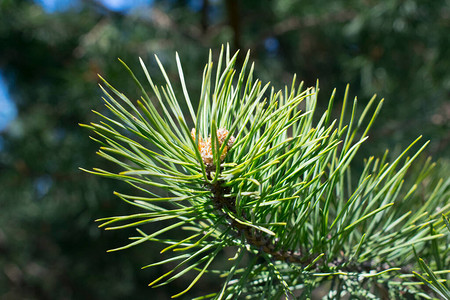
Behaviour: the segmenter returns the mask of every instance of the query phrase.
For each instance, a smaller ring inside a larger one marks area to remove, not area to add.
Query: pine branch
[[[387,152],[382,158],[369,157],[361,173],[356,175],[351,166],[381,108],[383,100],[377,103],[375,95],[360,114],[357,99],[349,102],[347,87],[339,120],[332,120],[333,93],[326,112],[316,117],[318,86],[305,89],[293,79],[291,86],[277,92],[253,77],[253,65],[249,66],[248,53],[239,72],[235,67],[238,53],[231,55],[228,48],[222,51],[214,71],[211,52],[203,74],[203,81],[199,103],[196,109],[191,101],[179,57],[176,56],[183,101],[179,99],[161,62],[156,58],[166,83],[160,87],[154,83],[142,59],[141,63],[152,94],[148,93],[135,74],[121,61],[143,95],[135,104],[104,79],[105,106],[114,116],[97,113],[104,121],[85,126],[100,136],[92,139],[101,144],[99,155],[119,165],[124,170],[117,173],[94,168],[90,173],[127,182],[138,191],[137,196],[114,192],[119,198],[143,211],[137,214],[99,219],[104,227],[113,231],[137,226],[138,236],[132,237],[129,244],[112,250],[122,250],[148,241],[166,245],[162,252],[173,251],[174,257],[148,265],[177,264],[153,282],[152,286],[165,285],[189,272],[196,272],[194,279],[177,297],[187,293],[204,274],[211,276],[221,275],[224,280],[222,289],[209,297],[220,299],[244,297],[289,298],[296,292],[310,298],[312,289],[332,280],[329,297],[339,297],[350,294],[376,299],[375,286],[382,285],[389,296],[423,293],[423,289],[414,278],[413,269],[425,266],[413,253],[413,246],[418,257],[431,258],[438,274],[446,274],[448,263],[441,252],[449,254],[445,218],[450,212],[450,205],[447,201],[450,191],[450,181],[436,180],[431,175],[435,166],[429,159],[412,173],[426,144],[420,145],[419,137],[397,157],[390,160]],[[212,269],[217,258],[224,249],[231,246],[236,250],[227,267]],[[151,233],[146,233],[141,229],[146,223],[163,222],[170,225]],[[177,231],[179,238],[170,238],[172,229]],[[433,287],[441,288],[434,279]],[[183,113],[182,106],[187,107],[187,114]]]

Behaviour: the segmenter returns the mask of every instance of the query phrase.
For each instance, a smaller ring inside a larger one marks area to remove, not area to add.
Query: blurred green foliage
[[[252,50],[252,57],[256,62],[256,74],[264,81],[271,81],[281,88],[295,73],[310,86],[319,78],[325,102],[335,86],[342,95],[346,83],[351,83],[351,93],[365,103],[374,92],[387,100],[369,142],[372,149],[384,150],[386,146],[405,145],[420,134],[432,139],[428,152],[436,157],[448,157],[450,106],[450,1],[397,0],[389,1],[338,1],[250,0],[198,1],[198,7],[191,1],[154,1],[153,6],[124,13],[112,12],[95,0],[85,0],[69,11],[47,14],[34,1],[0,0],[0,67],[9,85],[11,94],[20,114],[1,135],[3,146],[0,155],[0,299],[147,299],[151,296],[162,300],[168,297],[162,288],[155,290],[145,287],[158,269],[139,271],[138,267],[151,262],[160,249],[144,246],[113,254],[105,254],[106,250],[126,243],[127,232],[104,233],[92,221],[100,217],[126,213],[131,209],[111,194],[113,190],[126,191],[130,187],[82,173],[77,167],[103,166],[111,170],[115,168],[94,155],[97,146],[87,138],[88,133],[76,124],[92,122],[91,109],[104,112],[100,91],[96,85],[98,72],[120,89],[138,97],[138,92],[115,58],[120,57],[134,70],[140,56],[146,61],[151,73],[157,67],[151,55],[157,54],[175,81],[176,77],[174,51],[180,54],[192,98],[198,100],[202,72],[208,49],[218,50],[221,44],[231,41],[232,47]],[[204,293],[218,283],[204,281],[196,287]]]

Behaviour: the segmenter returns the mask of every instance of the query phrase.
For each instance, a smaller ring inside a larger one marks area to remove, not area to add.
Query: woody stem
[[[306,266],[312,262],[312,258],[310,255],[306,255],[302,249],[292,250],[283,249],[280,247],[278,239],[268,236],[259,230],[237,221],[225,212],[225,217],[233,229],[244,237],[246,242],[257,249],[271,255],[276,260],[291,262],[300,264]],[[212,199],[215,209],[222,212],[225,209],[235,215],[236,215],[236,197],[225,197],[225,195],[230,194],[231,190],[229,187],[224,186],[224,181],[219,180],[209,186],[212,193]]]

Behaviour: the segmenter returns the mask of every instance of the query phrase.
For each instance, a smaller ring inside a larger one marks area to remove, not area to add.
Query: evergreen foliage
[[[136,194],[114,193],[122,200],[139,208],[141,213],[99,219],[102,227],[112,230],[136,227],[137,235],[132,237],[130,243],[109,251],[121,250],[147,242],[165,246],[161,252],[173,252],[172,257],[148,264],[145,268],[167,264],[170,270],[151,282],[150,286],[156,287],[168,284],[179,277],[194,273],[192,283],[172,297],[183,296],[203,275],[220,277],[223,283],[220,291],[199,298],[231,299],[242,298],[276,299],[309,298],[318,288],[327,290],[325,298],[337,298],[347,295],[368,299],[384,297],[419,296],[430,298],[435,294],[422,283],[429,284],[436,294],[445,297],[445,279],[450,272],[447,219],[450,209],[448,201],[450,180],[427,180],[435,165],[429,160],[424,161],[419,172],[408,172],[426,145],[418,138],[399,155],[392,158],[387,152],[380,158],[371,157],[365,160],[362,172],[352,168],[352,160],[368,137],[368,133],[384,102],[373,97],[359,114],[356,99],[349,101],[347,86],[339,119],[332,116],[335,91],[331,95],[327,110],[322,114],[316,111],[319,87],[305,87],[294,80],[281,92],[255,78],[248,53],[240,69],[236,68],[238,53],[231,55],[228,47],[222,50],[215,67],[211,52],[204,71],[198,108],[191,101],[180,60],[176,55],[182,94],[178,95],[160,61],[156,58],[166,83],[160,87],[152,80],[144,61],[140,60],[147,82],[142,84],[128,66],[121,61],[134,80],[142,96],[134,102],[102,78],[105,105],[110,112],[98,113],[103,121],[84,126],[98,134],[93,139],[101,144],[99,155],[119,165],[124,171],[117,173],[95,168],[90,173],[124,181],[136,189]],[[430,281],[415,272],[420,267],[429,275]],[[220,261],[225,252],[229,256],[226,263]],[[429,266],[418,257],[427,258]]]
[[[102,101],[96,101],[101,92],[93,83],[98,79],[97,73],[106,74],[109,81],[133,99],[134,83],[114,60],[120,56],[134,71],[139,69],[138,55],[144,59],[155,82],[161,82],[152,55],[157,53],[174,85],[175,95],[182,95],[181,86],[176,83],[177,69],[172,53],[182,48],[183,70],[188,76],[188,85],[193,107],[197,109],[206,49],[231,40],[233,49],[251,49],[259,79],[279,88],[289,81],[293,72],[309,86],[314,86],[316,78],[320,78],[321,95],[316,110],[322,112],[326,109],[328,93],[336,86],[334,110],[341,108],[346,83],[351,83],[349,97],[358,96],[361,109],[375,92],[385,99],[382,111],[370,131],[370,143],[364,143],[353,160],[352,172],[359,170],[363,157],[380,156],[387,147],[394,156],[420,133],[429,143],[423,155],[432,155],[437,162],[435,169],[417,188],[435,185],[434,177],[449,178],[450,73],[449,4],[445,1],[397,0],[387,1],[302,1],[290,0],[268,1],[211,1],[157,0],[133,10],[114,11],[103,5],[106,1],[83,0],[65,10],[48,12],[42,8],[42,3],[67,1],[2,0],[0,4],[0,76],[6,81],[11,99],[17,108],[18,115],[0,135],[0,299],[165,299],[189,284],[193,271],[168,285],[155,289],[147,288],[148,279],[167,272],[167,264],[136,272],[143,262],[157,261],[161,244],[150,243],[105,255],[104,250],[120,245],[134,229],[102,232],[92,220],[104,216],[136,213],[140,208],[125,204],[109,194],[114,190],[131,195],[133,187],[122,182],[92,176],[78,170],[78,166],[94,166],[112,171],[120,167],[93,154],[98,145],[86,138],[86,130],[76,124],[93,121],[90,108],[104,113]],[[220,281],[214,276],[204,276],[185,297],[193,297],[216,290]],[[167,223],[160,222],[141,226],[141,230],[151,232]],[[211,264],[220,269],[232,247]],[[432,257],[421,256],[434,272],[438,272]],[[422,164],[418,161],[412,165],[411,173],[420,169]],[[168,258],[173,252],[165,251],[160,259]],[[6,112],[0,103],[0,119]],[[185,231],[179,230],[173,234],[183,235]]]

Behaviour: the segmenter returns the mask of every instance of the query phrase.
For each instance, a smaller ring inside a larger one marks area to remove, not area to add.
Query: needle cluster
[[[114,192],[122,200],[139,208],[140,213],[101,219],[101,226],[111,230],[135,227],[137,232],[129,244],[112,250],[121,250],[146,242],[164,246],[162,252],[173,252],[169,259],[154,261],[146,267],[167,264],[171,269],[149,284],[155,287],[168,284],[188,273],[196,274],[191,283],[173,297],[185,295],[203,275],[216,276],[222,281],[222,288],[215,293],[199,298],[230,299],[277,299],[310,298],[314,289],[321,286],[329,291],[325,298],[333,299],[348,295],[374,299],[386,294],[392,297],[426,296],[428,285],[438,295],[446,295],[445,280],[450,272],[448,217],[450,211],[449,194],[450,180],[435,180],[431,175],[435,164],[425,160],[415,173],[409,170],[421,161],[418,157],[428,143],[419,144],[419,138],[396,157],[390,157],[388,151],[381,157],[368,157],[362,170],[354,170],[352,163],[358,151],[368,137],[368,133],[383,103],[374,97],[360,110],[357,98],[350,102],[347,87],[338,118],[334,117],[335,91],[331,94],[326,112],[317,113],[318,86],[306,88],[294,78],[291,85],[279,91],[253,77],[253,68],[247,55],[240,70],[235,68],[238,52],[232,56],[228,48],[221,51],[215,68],[211,53],[203,74],[203,81],[198,105],[191,101],[180,61],[176,55],[180,88],[175,90],[158,57],[156,60],[166,81],[162,86],[156,86],[142,59],[141,63],[147,83],[146,88],[131,70],[122,62],[141,92],[141,98],[134,102],[103,79],[104,100],[109,113],[97,113],[102,118],[101,122],[84,125],[98,135],[92,138],[101,145],[99,155],[119,165],[123,170],[119,173],[95,168],[88,172],[126,182],[136,188],[135,196]],[[227,265],[217,263],[225,250],[234,252]],[[162,221],[166,226],[157,230],[150,224]],[[420,267],[426,274],[412,273]],[[419,259],[428,258],[427,264]]]

